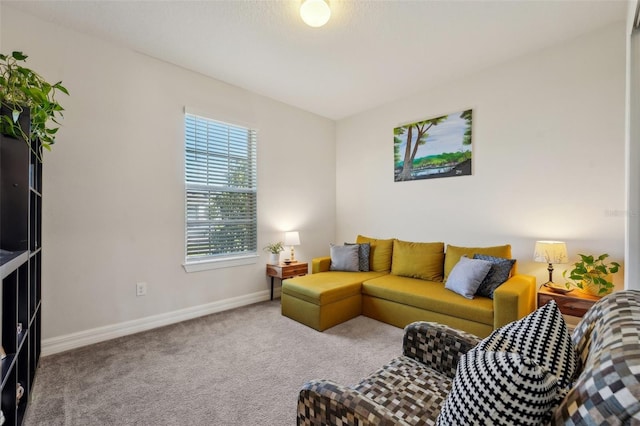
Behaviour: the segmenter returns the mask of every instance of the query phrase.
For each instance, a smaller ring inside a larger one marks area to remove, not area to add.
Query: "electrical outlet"
[[[146,295],[147,291],[147,283],[145,282],[138,282],[136,285],[136,296],[142,296]]]

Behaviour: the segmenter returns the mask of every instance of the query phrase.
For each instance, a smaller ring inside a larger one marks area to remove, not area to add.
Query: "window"
[[[246,128],[216,121],[185,112],[186,249],[186,262],[225,260],[257,255],[257,184],[256,161],[256,131]]]

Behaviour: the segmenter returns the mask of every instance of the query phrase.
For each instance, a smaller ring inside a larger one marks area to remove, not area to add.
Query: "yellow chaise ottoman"
[[[323,331],[362,314],[362,296],[361,292],[362,282],[385,275],[385,272],[352,272],[329,271],[287,279],[283,281],[281,295],[281,314],[319,331]]]

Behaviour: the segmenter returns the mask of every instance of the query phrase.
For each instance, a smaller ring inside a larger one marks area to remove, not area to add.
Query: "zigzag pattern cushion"
[[[577,368],[577,360],[575,348],[563,317],[557,306],[556,302],[552,300],[524,318],[506,325],[496,330],[489,336],[478,344],[477,349],[486,351],[505,352],[517,353],[530,358],[539,365],[545,368],[558,378],[558,385],[561,390],[571,386]]]
[[[492,262],[492,266],[489,272],[480,285],[476,293],[476,295],[487,297],[493,299],[494,291],[507,280],[516,261],[515,259],[508,259],[480,254],[474,254],[473,258]]]
[[[528,358],[515,353],[503,352],[489,352],[473,349],[465,354],[460,360],[452,389],[437,419],[437,425],[450,426],[483,424],[492,425],[541,425],[557,399],[557,378]]]

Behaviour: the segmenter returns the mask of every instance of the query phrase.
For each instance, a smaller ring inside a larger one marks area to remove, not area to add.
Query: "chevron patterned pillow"
[[[562,389],[568,388],[572,385],[577,366],[577,355],[567,327],[563,317],[557,306],[556,302],[552,300],[524,318],[506,325],[498,329],[478,344],[477,349],[486,351],[518,353],[531,359],[539,365],[545,368],[558,378],[558,386]]]
[[[478,424],[497,425],[540,425],[544,422],[557,399],[557,378],[545,369],[528,358],[515,353],[503,352],[485,352],[476,348],[461,356],[452,388],[437,419],[437,426],[453,426]]]
[[[556,302],[552,300],[524,318],[506,325],[496,330],[460,359],[452,389],[438,417],[438,425],[475,424],[479,418],[486,424],[499,425],[513,425],[546,424],[572,384],[577,365],[577,355],[565,322],[557,306]]]
[[[509,259],[480,254],[474,254],[473,258],[492,262],[492,267],[487,275],[480,285],[476,293],[477,295],[487,297],[493,299],[495,290],[507,280],[516,261],[515,259]]]

